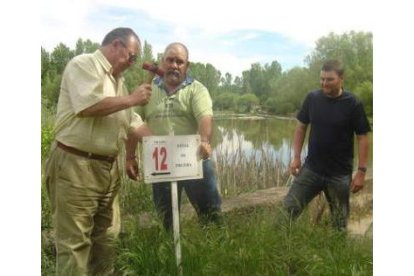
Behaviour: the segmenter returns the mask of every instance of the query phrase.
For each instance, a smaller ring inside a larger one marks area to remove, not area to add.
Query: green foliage
[[[372,102],[373,64],[373,54],[372,33],[356,32],[353,31],[340,35],[332,33],[325,37],[320,38],[316,43],[316,48],[310,55],[305,58],[310,70],[312,78],[319,79],[319,74],[321,66],[324,60],[329,59],[338,59],[343,62],[345,69],[345,89],[349,90],[359,95],[363,102],[368,115],[372,115]]]
[[[85,53],[92,53],[99,49],[100,45],[97,43],[95,43],[88,39],[85,41],[81,40],[83,39],[78,39],[77,44],[76,42],[76,47],[74,55],[79,55]]]
[[[191,63],[188,72],[190,76],[199,81],[209,90],[211,97],[212,95],[213,98],[216,93],[217,88],[221,79],[221,73],[212,65],[208,63],[204,64],[196,62],[197,63]]]
[[[120,197],[122,198],[121,205],[122,212],[133,215],[137,214],[144,211],[149,211],[153,210],[153,205],[151,197],[152,193],[151,185],[145,184],[143,181],[137,182],[130,180],[125,176],[122,187],[121,186]]]
[[[214,101],[214,108],[218,110],[235,110],[235,106],[237,101],[237,95],[233,93],[225,92],[223,92],[216,96],[215,100]]]
[[[222,73],[210,63],[191,62],[189,70],[190,75],[205,85],[213,98],[214,108],[218,110],[230,110],[236,112],[263,112],[280,115],[292,115],[299,109],[306,93],[319,87],[319,79],[320,69],[323,61],[329,58],[336,58],[342,61],[346,67],[345,78],[345,88],[357,94],[363,103],[368,115],[372,117],[373,107],[373,54],[372,33],[358,32],[352,31],[348,33],[338,34],[331,33],[317,40],[315,48],[305,59],[307,66],[303,68],[297,67],[284,71],[277,60],[265,64],[253,63],[250,69],[242,72],[242,76],[233,76],[229,73]],[[45,49],[41,48],[42,101],[48,108],[55,107],[58,99],[61,76],[65,66],[72,57],[78,54],[92,52],[98,48],[100,44],[87,40],[78,39],[75,50],[71,50],[61,43],[49,54]],[[130,91],[147,78],[147,73],[141,69],[143,62],[152,62],[156,60],[160,61],[161,54],[157,54],[155,58],[150,44],[145,40],[141,55],[134,66],[125,72],[125,84]],[[245,95],[255,95],[256,99]]]
[[[181,219],[182,268],[184,275],[372,275],[373,269],[373,257],[372,238],[368,236],[357,237],[344,235],[331,229],[328,221],[324,221],[319,225],[313,225],[307,211],[302,215],[296,223],[289,225],[284,213],[279,210],[279,205],[254,207],[234,210],[224,215],[224,223],[220,225],[210,225],[200,226],[195,219]],[[171,234],[164,231],[158,220],[152,221],[145,227],[139,225],[134,217],[138,215],[143,210],[133,209],[123,210],[123,229],[118,243],[116,265],[119,275],[178,275],[176,267],[174,247]],[[54,270],[54,260],[53,239],[50,231],[42,231],[42,272],[49,276]],[[148,194],[143,194],[133,199],[136,205],[148,199]],[[121,205],[125,197],[125,193],[121,198]]]
[[[184,220],[181,229],[182,259],[183,275],[372,275],[372,239],[366,238],[359,239],[336,232],[328,225],[315,226],[310,223],[305,214],[297,223],[289,227],[284,215],[278,211],[279,206],[274,207],[257,207],[235,210],[225,215],[225,221],[222,226],[210,225],[201,228],[194,220]],[[178,275],[175,263],[174,250],[171,236],[161,230],[159,225],[144,229],[140,228],[135,224],[129,224],[127,230],[120,243],[117,266],[124,275],[136,275],[137,271],[141,275]]]
[[[269,113],[276,114],[291,114],[296,112],[300,107],[305,96],[311,89],[315,88],[309,75],[309,70],[305,68],[295,67],[290,70],[283,73],[282,77],[278,81],[273,84],[272,89],[272,93],[270,97],[264,103],[265,107]]]
[[[41,157],[43,161],[48,154],[50,149],[50,146],[54,138],[53,130],[51,126],[43,126],[41,130]]]
[[[62,76],[57,74],[55,70],[51,70],[45,74],[44,78],[42,78],[41,87],[41,91],[42,97],[41,97],[43,105],[48,108],[52,108],[56,107],[58,101],[60,90],[60,85]]]
[[[359,98],[365,107],[365,110],[368,116],[373,116],[373,86],[372,82],[368,81],[365,81],[355,87],[355,93]]]
[[[255,63],[251,65],[251,70],[242,72],[245,79],[243,93],[250,93],[250,91],[258,97],[262,103],[267,100],[271,92],[272,88],[272,84],[276,82],[281,78],[282,74],[282,67],[277,61],[273,61],[270,65],[266,63],[263,68],[260,63]]]
[[[249,113],[253,111],[254,111],[254,109],[259,103],[259,99],[254,94],[250,93],[246,94],[245,94],[239,97],[237,101],[237,111],[241,113]]]
[[[41,117],[41,158],[42,162],[45,160],[49,153],[51,144],[53,142],[54,138],[53,127],[55,110],[49,108],[42,104]]]
[[[66,65],[74,56],[74,52],[70,50],[67,46],[62,43],[60,43],[53,51],[50,57],[50,61],[51,65],[56,71],[58,74],[62,74]]]

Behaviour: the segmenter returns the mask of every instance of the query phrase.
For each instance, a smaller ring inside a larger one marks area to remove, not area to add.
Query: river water
[[[236,185],[231,183],[233,180],[238,182],[255,181],[260,187],[255,188],[265,188],[279,185],[285,181],[288,176],[287,169],[293,155],[293,149],[292,145],[296,121],[294,118],[268,118],[254,116],[254,117],[215,117],[214,135],[212,143],[213,147],[213,160],[217,161],[220,181],[223,183],[229,182],[228,185]],[[372,133],[370,133],[370,150],[368,164],[368,169],[372,175]],[[302,151],[302,158],[305,159],[307,152],[307,136]],[[355,168],[357,165],[357,144],[355,139],[355,147],[354,158]],[[247,190],[255,189],[254,185],[246,183],[249,187]],[[243,183],[238,183],[237,186],[243,186]],[[233,192],[238,192],[236,187]]]

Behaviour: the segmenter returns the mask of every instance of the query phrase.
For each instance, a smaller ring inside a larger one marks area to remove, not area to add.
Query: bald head
[[[164,76],[164,83],[168,92],[174,90],[183,82],[186,77],[189,64],[188,58],[189,56],[187,47],[183,43],[175,42],[168,45],[165,50],[164,54],[162,58],[161,66],[165,73]]]
[[[127,44],[131,37],[132,37],[137,40],[137,41],[140,46],[140,40],[138,36],[132,29],[123,27],[119,27],[119,28],[114,29],[107,34],[104,38],[101,44],[101,46],[105,46],[111,43],[115,40],[117,39],[121,40],[124,44]]]
[[[168,51],[173,50],[179,50],[184,52],[185,54],[186,61],[190,60],[189,59],[189,53],[187,47],[183,44],[179,42],[174,42],[170,44],[166,47],[166,48],[164,52],[164,56],[166,56],[168,52]]]

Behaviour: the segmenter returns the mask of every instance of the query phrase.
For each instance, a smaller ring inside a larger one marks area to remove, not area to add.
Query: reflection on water
[[[257,161],[261,159],[264,152],[271,159],[282,163],[286,168],[291,161],[292,143],[294,130],[296,123],[294,119],[278,119],[274,118],[264,119],[247,119],[229,118],[227,119],[219,119],[215,121],[216,127],[213,142],[214,148],[213,157],[223,154],[230,158],[235,154],[242,154],[249,158],[255,156]],[[307,146],[305,143],[303,151],[303,157],[306,154]]]
[[[287,170],[293,155],[293,138],[296,125],[296,119],[263,118],[259,119],[255,118],[215,118],[215,124],[214,135],[212,143],[214,149],[213,154],[213,158],[217,163],[217,170],[222,193],[236,193],[282,185],[286,182],[289,174]],[[372,135],[370,135],[370,154],[367,167],[372,168]],[[302,158],[305,158],[307,153],[307,137],[302,152]],[[355,155],[354,162],[358,160],[355,149]]]
[[[235,129],[229,131],[225,131],[224,127],[220,126],[219,125],[218,130],[221,136],[221,143],[217,144],[213,152],[213,157],[217,157],[217,153],[218,154],[228,153],[224,154],[229,158],[235,153],[239,153],[244,155],[248,158],[252,158],[254,156],[256,160],[261,160],[263,157],[263,153],[265,153],[273,160],[278,160],[286,166],[290,163],[291,159],[291,148],[292,144],[291,139],[283,138],[281,143],[278,148],[274,148],[276,147],[268,141],[263,140],[259,147],[254,145],[251,141],[246,139],[244,134],[237,133]]]

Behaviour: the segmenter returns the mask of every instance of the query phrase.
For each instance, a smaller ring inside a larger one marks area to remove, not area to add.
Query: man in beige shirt
[[[149,100],[152,87],[148,84],[141,85],[129,94],[124,85],[123,72],[135,63],[141,49],[139,37],[129,28],[117,28],[107,34],[97,52],[77,56],[68,63],[63,74],[55,124],[55,134],[56,140],[46,165],[46,185],[51,202],[56,238],[56,248],[57,252],[56,271],[58,275],[107,275],[113,272],[114,249],[113,242],[119,232],[119,225],[114,225],[114,210],[119,208],[116,198],[120,187],[120,178],[116,159],[120,146],[127,137],[136,135],[136,129],[142,125],[142,119],[130,108],[139,105],[145,105]]]

